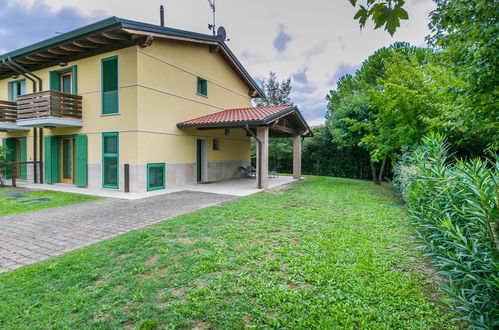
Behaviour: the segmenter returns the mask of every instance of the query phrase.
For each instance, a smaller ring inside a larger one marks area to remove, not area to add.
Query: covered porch
[[[269,138],[293,138],[293,179],[297,180],[301,179],[301,146],[304,138],[312,136],[311,130],[298,109],[292,105],[278,105],[276,106],[270,106],[246,108],[234,109],[227,110],[179,123],[177,125],[178,129],[189,128],[196,128],[197,130],[244,129],[247,135],[255,139],[257,148],[256,153],[256,186],[259,190],[269,188]]]
[[[208,183],[195,183],[172,187],[160,190],[144,192],[129,192],[129,193],[113,190],[108,190],[89,188],[83,189],[73,185],[69,185],[61,183],[49,184],[35,184],[24,181],[19,182],[18,187],[23,188],[42,190],[47,190],[74,193],[91,195],[112,198],[116,198],[133,200],[173,193],[183,191],[191,191],[209,193],[223,195],[230,195],[239,197],[246,196],[262,191],[262,189],[258,189],[255,185],[254,179],[243,178],[241,179],[234,179]],[[269,180],[267,189],[278,189],[296,181],[292,176],[278,176]]]

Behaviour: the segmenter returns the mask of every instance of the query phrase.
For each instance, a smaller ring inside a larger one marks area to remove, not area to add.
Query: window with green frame
[[[118,189],[119,185],[119,133],[115,132],[109,133],[102,133],[102,182],[104,188],[109,188]]]
[[[148,164],[147,167],[147,189],[148,191],[160,189],[164,189],[165,187],[165,164],[163,163],[157,163],[153,164]]]
[[[26,82],[23,78],[23,80],[13,81],[15,82],[9,82],[8,89],[9,89],[9,93],[8,97],[10,102],[16,102],[18,96],[25,95],[26,93]]]
[[[207,90],[207,80],[199,77],[197,77],[197,93],[204,96],[207,96],[208,91]]]
[[[102,82],[102,114],[114,114],[119,113],[119,103],[118,80],[118,56],[111,57],[102,59],[101,69],[102,77],[101,76]]]
[[[77,73],[77,65],[73,65],[73,66],[66,68],[58,70],[50,71],[49,74],[49,84],[50,90],[54,91],[65,92],[63,93],[73,94],[77,95],[78,93],[77,80],[78,82]]]

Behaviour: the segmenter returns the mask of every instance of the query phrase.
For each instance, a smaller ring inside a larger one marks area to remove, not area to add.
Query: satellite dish
[[[222,26],[220,26],[217,30],[217,36],[224,41],[226,40],[226,31],[224,27]]]

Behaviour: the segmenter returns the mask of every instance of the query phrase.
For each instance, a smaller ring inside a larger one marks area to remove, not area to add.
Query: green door
[[[202,155],[202,140],[197,140],[197,162],[196,160],[197,168],[197,182],[201,182],[202,180],[202,161],[203,163]]]
[[[87,135],[78,135],[76,138],[76,159],[75,163],[76,169],[76,185],[79,187],[87,187]]]

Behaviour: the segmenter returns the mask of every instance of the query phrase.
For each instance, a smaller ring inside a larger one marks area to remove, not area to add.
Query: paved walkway
[[[263,190],[256,188],[256,179],[232,179],[217,182],[207,183],[198,183],[169,187],[168,188],[145,192],[135,192],[126,193],[112,189],[88,188],[79,188],[74,185],[62,183],[50,184],[37,184],[19,181],[18,186],[24,188],[28,188],[40,190],[50,190],[107,197],[125,199],[138,199],[167,194],[188,190],[193,191],[240,196],[247,196]],[[270,178],[268,189],[298,181],[291,176],[280,176],[275,178]]]
[[[173,217],[233,199],[238,196],[191,191],[181,191],[173,193],[135,200],[127,200],[111,198],[67,206],[26,213],[0,217],[0,273],[55,256],[140,228],[146,227]]]

